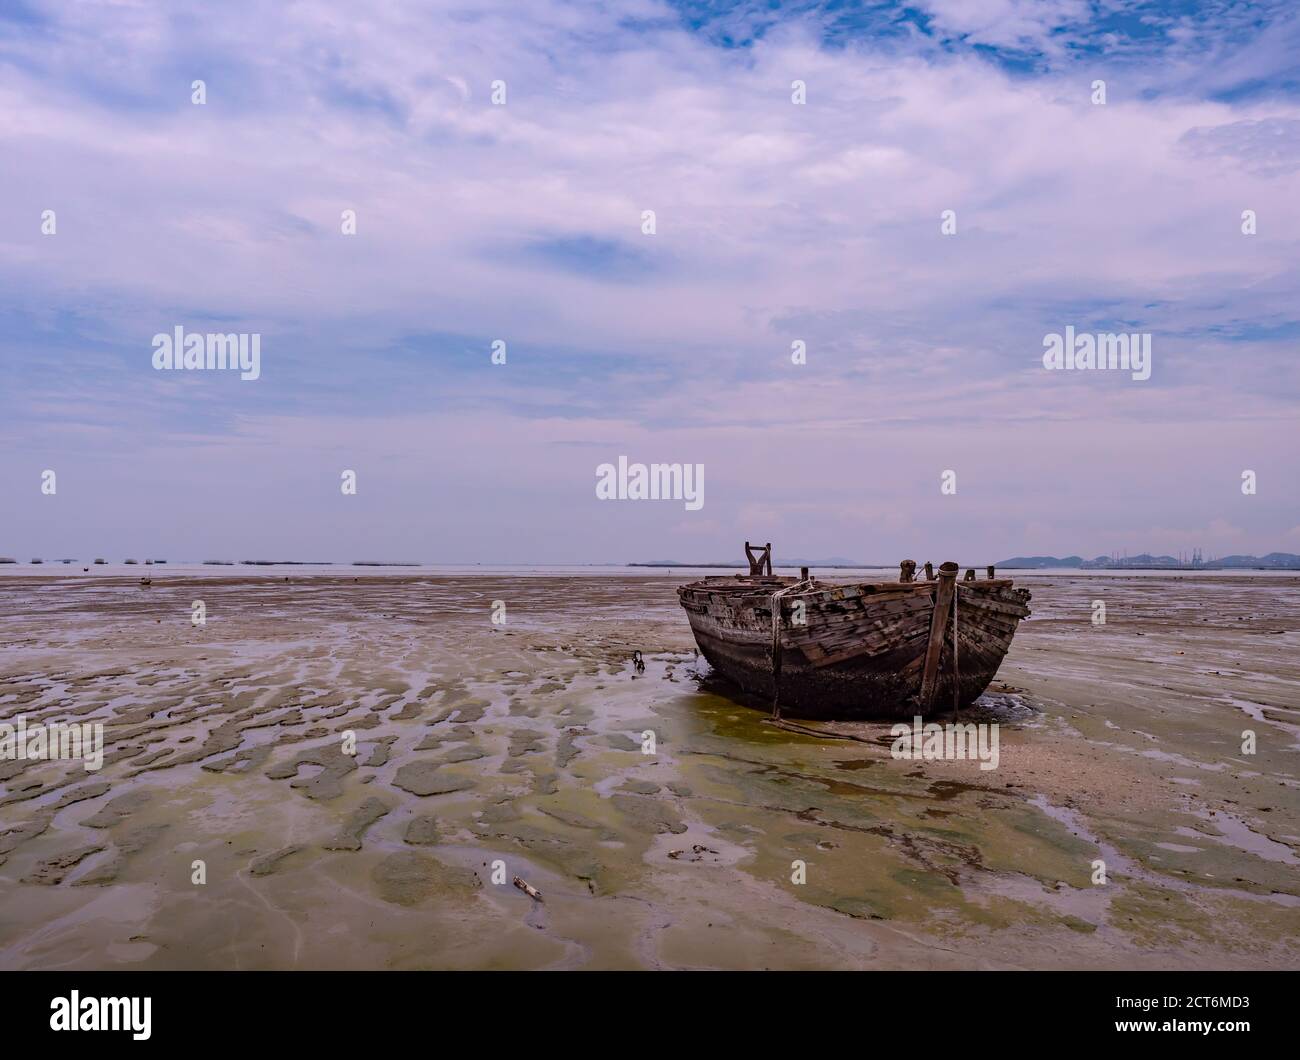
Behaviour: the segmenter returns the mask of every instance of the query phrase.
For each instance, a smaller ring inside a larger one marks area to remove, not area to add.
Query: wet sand
[[[825,726],[853,739],[824,739],[776,728],[705,673],[668,576],[176,576],[154,567],[148,590],[129,577],[7,577],[0,582],[0,722],[104,721],[107,757],[98,773],[67,762],[0,762],[0,968],[1300,968],[1300,577],[1021,577],[1034,607],[975,719],[1001,723],[1001,763],[892,760],[888,724]],[[517,875],[542,892],[540,904],[510,883]],[[1242,754],[1242,730],[1257,733],[1257,754]],[[1107,624],[1092,625],[1092,601],[1106,602]],[[206,626],[190,622],[195,599],[207,605]],[[791,883],[793,861],[806,862],[807,883]],[[1097,858],[1106,861],[1107,883],[1092,883]],[[505,601],[506,624],[491,623],[496,600]],[[343,733],[355,733],[356,755],[343,754]]]

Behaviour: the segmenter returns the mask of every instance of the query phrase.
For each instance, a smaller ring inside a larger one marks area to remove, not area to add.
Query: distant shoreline
[[[333,568],[339,571],[358,568],[381,569],[480,571],[603,571],[630,570],[659,571],[692,570],[748,572],[745,563],[710,562],[644,561],[621,563],[425,563],[413,561],[185,560],[148,559],[119,561],[60,559],[23,561],[0,556],[0,567],[13,568],[40,567],[51,573],[68,566],[98,567],[96,573],[108,573],[116,567],[170,566],[176,574],[176,567],[211,568]],[[1147,572],[1166,573],[1300,572],[1300,557],[1277,560],[1236,557],[1232,563],[1206,562],[1196,565],[1161,563],[1057,563],[1019,559],[993,565],[999,571],[1102,574]],[[897,571],[898,563],[822,563],[797,560],[774,563],[774,570],[797,570],[804,566],[815,572],[848,571]],[[972,568],[983,574],[986,563],[959,564],[963,569]]]
[[[1077,556],[1060,558],[1051,556],[1015,557],[992,565],[1000,570],[1158,571],[1181,572],[1251,570],[1269,571],[1290,570],[1300,571],[1300,555],[1275,552],[1262,557],[1244,555],[1224,557],[1218,560],[1183,563],[1170,556],[1152,556],[1148,554],[1114,561],[1105,556],[1086,561]],[[796,559],[788,562],[774,563],[774,567],[791,568],[806,567],[825,570],[846,569],[891,569],[899,563],[857,563],[845,561],[823,562]],[[725,569],[748,570],[744,563],[690,563],[662,560],[628,563],[628,567],[665,568]],[[980,570],[988,564],[959,564]]]

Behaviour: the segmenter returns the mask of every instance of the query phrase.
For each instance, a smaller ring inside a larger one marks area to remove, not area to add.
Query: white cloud
[[[706,464],[721,546],[744,511],[772,510],[796,534],[812,495],[827,513],[799,551],[841,553],[883,524],[885,557],[923,533],[993,558],[1046,499],[1084,524],[1117,473],[1213,459],[1229,439],[1238,452],[1282,447],[1297,380],[1292,338],[1240,345],[1208,333],[1287,323],[1298,299],[1293,191],[1270,153],[1266,133],[1300,122],[1293,101],[1216,102],[1118,89],[1105,108],[1089,103],[1089,77],[1071,68],[1034,80],[1016,79],[973,56],[924,57],[908,46],[821,48],[806,27],[785,28],[742,50],[721,50],[676,26],[663,6],[540,3],[519,7],[381,6],[358,20],[352,4],[251,5],[222,20],[173,18],[162,6],[79,7],[51,37],[7,44],[24,60],[0,71],[0,153],[22,162],[0,173],[0,273],[9,306],[74,307],[109,331],[66,355],[102,364],[104,345],[140,344],[142,373],[151,334],[188,312],[226,316],[268,333],[265,381],[224,443],[194,397],[194,435],[247,454],[284,446],[303,466],[315,441],[361,455],[412,454],[463,488],[453,537],[468,555],[492,516],[467,496],[487,478],[517,490],[544,480],[535,508],[553,549],[627,558],[596,532],[572,537],[565,491],[585,465],[556,456],[555,440],[610,437]],[[182,392],[125,368],[107,406],[82,393],[23,384],[0,436],[9,446],[68,445],[67,422],[128,450],[155,444]],[[376,399],[356,365],[406,335],[442,332],[509,340],[512,366],[482,378],[430,360],[438,424],[459,424],[472,446],[412,413],[400,389]],[[1096,319],[1156,332],[1156,377],[1146,387],[1047,377],[1037,368],[1043,332]],[[931,4],[939,24],[985,43],[1050,45],[1050,30],[1081,16],[1081,3]],[[565,386],[527,374],[533,350],[550,347],[622,357],[622,374],[579,384],[577,395],[607,410],[597,418],[557,418]],[[627,252],[633,277],[617,283],[529,248],[580,236]],[[929,476],[959,456],[977,470],[960,520],[930,504]],[[1162,526],[1159,482],[1112,503],[1141,525]],[[628,531],[646,552],[670,524],[644,515]],[[1208,527],[1219,503],[1208,497],[1180,514],[1181,526]],[[1258,544],[1294,520],[1275,510],[1249,524]],[[43,208],[59,209],[59,236],[42,238],[36,222]],[[1254,240],[1237,229],[1246,206],[1268,221]],[[322,407],[347,380],[357,385],[351,408]],[[808,366],[789,365],[791,339],[808,341]],[[207,79],[208,105],[189,104],[189,81]],[[342,209],[358,211],[358,236],[338,232]],[[507,107],[487,102],[495,78],[509,83]],[[640,235],[641,210],[657,211],[659,235]],[[959,235],[940,236],[942,210],[957,211]],[[790,103],[792,79],[808,82],[808,105]],[[637,14],[655,25],[634,35],[622,27]],[[902,522],[882,515],[905,503],[917,514]]]

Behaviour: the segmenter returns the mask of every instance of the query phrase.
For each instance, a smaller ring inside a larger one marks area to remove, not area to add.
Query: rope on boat
[[[831,732],[802,725],[782,719],[766,719],[765,723],[787,731],[828,739],[860,742],[871,745],[878,744],[877,740],[852,734]]]
[[[960,709],[960,685],[958,649],[958,601],[961,591],[955,591],[953,595],[953,668],[954,694],[954,713],[958,713]],[[955,583],[955,589],[960,589],[961,583]]]
[[[773,693],[772,720],[780,721],[779,699],[781,660],[782,656],[780,641],[781,616],[780,599],[791,592],[805,588],[813,581],[809,578],[784,587],[775,591],[771,597],[772,633],[771,659],[773,678]]]

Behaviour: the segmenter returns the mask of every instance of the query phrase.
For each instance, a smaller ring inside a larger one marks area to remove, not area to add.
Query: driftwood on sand
[[[536,901],[542,902],[543,900],[541,892],[517,875],[513,877],[513,885],[520,890]]]

